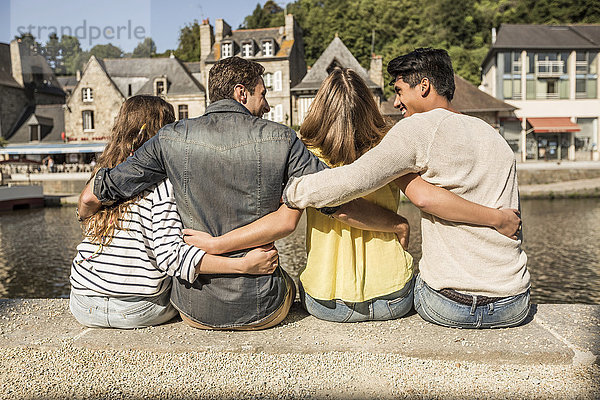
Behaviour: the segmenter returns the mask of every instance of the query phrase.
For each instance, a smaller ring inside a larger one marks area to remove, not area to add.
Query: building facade
[[[300,82],[306,73],[306,66],[304,54],[304,47],[301,29],[295,21],[293,16],[290,14],[285,16],[285,25],[280,27],[259,29],[242,29],[234,30],[222,19],[216,19],[214,30],[206,19],[201,26],[201,40],[200,47],[202,60],[198,63],[187,63],[188,67],[194,76],[208,88],[208,71],[218,60],[233,56],[243,57],[260,63],[265,69],[263,77],[268,92],[267,96],[271,111],[263,117],[289,126],[295,119],[292,101],[291,88]]]
[[[112,126],[123,102],[129,97],[142,94],[160,96],[173,105],[177,119],[197,117],[203,114],[206,108],[205,91],[203,87],[192,75],[185,65],[175,58],[96,59],[93,55],[86,65],[66,104],[65,117],[65,126],[66,140],[70,142],[83,142],[88,141],[101,142],[109,139]]]
[[[514,118],[505,118],[500,121],[500,131],[515,150],[521,160],[599,160],[598,143],[600,132],[600,82],[597,77],[600,64],[600,25],[567,25],[559,26],[537,25],[502,25],[497,34],[493,34],[493,44],[482,65],[482,83],[480,88],[496,98],[517,107]]]

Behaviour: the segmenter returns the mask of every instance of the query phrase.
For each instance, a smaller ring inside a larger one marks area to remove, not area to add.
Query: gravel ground
[[[66,342],[61,347],[52,349],[16,347],[0,350],[0,399],[44,399],[67,398],[104,399],[176,399],[195,398],[218,399],[296,399],[429,398],[450,399],[454,398],[593,399],[600,398],[600,367],[596,365],[581,367],[558,365],[543,366],[519,365],[494,365],[413,359],[395,355],[380,355],[364,353],[283,354],[210,352],[164,353],[127,350],[123,351],[77,349]]]

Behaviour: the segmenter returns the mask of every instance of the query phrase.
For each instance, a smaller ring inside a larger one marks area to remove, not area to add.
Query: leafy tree
[[[60,39],[60,50],[62,58],[62,62],[65,74],[70,75],[76,74],[76,71],[82,69],[83,65],[89,57],[89,55],[83,53],[78,38],[74,36],[64,35]]]
[[[124,52],[120,48],[113,45],[109,43],[105,45],[97,45],[91,48],[89,52],[90,54],[95,56],[98,58],[121,58]]]
[[[179,44],[175,54],[178,58],[184,61],[200,61],[200,26],[197,20],[194,20],[194,22],[185,26],[180,30],[179,39]]]
[[[156,43],[150,38],[148,37],[144,39],[144,41],[139,43],[134,50],[132,56],[134,58],[145,58],[152,57],[156,55]]]
[[[64,67],[62,61],[61,51],[59,38],[56,33],[51,33],[47,42],[42,48],[42,54],[46,59],[51,68],[53,69],[56,74],[64,74]]]
[[[284,10],[273,0],[268,0],[262,8],[258,3],[251,15],[247,16],[240,28],[251,29],[282,26],[285,24]]]
[[[40,43],[36,41],[35,37],[29,32],[25,32],[19,36],[15,36],[15,39],[19,41],[25,45],[26,47],[35,52],[39,51],[41,47]]]

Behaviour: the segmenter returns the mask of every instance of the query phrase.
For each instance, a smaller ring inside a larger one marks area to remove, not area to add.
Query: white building
[[[497,35],[493,31],[492,46],[482,65],[482,90],[516,107],[515,118],[507,118],[500,121],[500,131],[522,160],[599,160],[598,148],[600,133],[600,82],[598,78],[600,43],[600,25],[568,25],[560,26],[538,25],[510,25],[501,25]]]

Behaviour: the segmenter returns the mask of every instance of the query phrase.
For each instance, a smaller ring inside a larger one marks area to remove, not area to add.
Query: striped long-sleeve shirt
[[[113,239],[109,245],[101,247],[85,238],[77,248],[77,254],[72,264],[70,281],[73,292],[83,295],[128,296],[155,296],[170,288],[172,275],[193,283],[196,277],[195,268],[205,253],[199,249],[184,243],[182,237],[183,224],[177,211],[171,183],[167,179],[144,192],[140,200],[131,205],[129,212],[125,214],[122,225],[124,230],[115,230]]]

